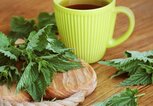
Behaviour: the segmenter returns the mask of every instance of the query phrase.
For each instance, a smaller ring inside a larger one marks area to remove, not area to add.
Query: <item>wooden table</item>
[[[115,58],[123,57],[123,52],[127,50],[135,50],[140,51],[149,50],[153,49],[153,1],[151,0],[136,0],[138,1],[130,0],[117,0],[117,4],[129,7],[134,11],[136,19],[136,25],[135,30],[133,34],[126,42],[119,46],[111,49],[108,49],[106,54],[103,59],[107,60]],[[27,18],[35,18],[39,13],[40,12],[45,11],[49,12],[53,11],[52,5],[52,1],[50,0],[0,0],[0,31],[7,33],[9,29],[9,26],[10,18],[15,15],[19,15],[23,16]],[[92,95],[88,96],[84,102],[84,103],[80,104],[80,106],[88,106],[93,103],[104,100],[113,94],[118,92],[125,88],[116,88],[115,86],[124,79],[126,78],[122,78],[120,77],[112,79],[107,78],[115,72],[114,68],[101,65],[100,65],[96,63],[91,65],[93,66],[93,67],[96,71],[98,78],[98,85],[96,89]],[[146,95],[145,96],[139,99],[139,106],[153,106],[153,86],[149,85],[150,86],[143,86],[135,87],[139,89],[140,93],[144,93],[145,91]],[[127,27],[128,22],[126,17],[123,15],[119,15],[118,17],[115,35],[119,35],[125,31]]]

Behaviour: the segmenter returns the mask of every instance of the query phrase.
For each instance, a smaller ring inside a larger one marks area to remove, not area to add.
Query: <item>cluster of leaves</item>
[[[45,94],[45,90],[50,84],[52,80],[54,73],[61,72],[65,72],[72,69],[81,67],[80,61],[77,58],[71,51],[71,49],[67,48],[65,48],[64,44],[59,41],[56,36],[55,33],[57,31],[55,21],[53,14],[43,13],[41,13],[38,18],[38,24],[33,20],[28,20],[22,17],[13,17],[11,21],[11,32],[10,32],[8,37],[2,33],[0,33],[0,84],[7,84],[9,85],[13,83],[17,83],[17,93],[21,90],[28,92],[35,101],[40,101]],[[24,39],[25,43],[19,45],[15,45],[15,41],[20,38]]]
[[[137,102],[138,97],[140,97],[144,95],[145,94],[136,95],[138,94],[138,90],[137,89],[133,89],[133,90],[129,88],[127,88],[127,89],[119,93],[114,95],[107,99],[102,102],[97,103],[94,105],[92,106],[137,106],[138,105]]]
[[[38,22],[37,24],[34,19],[28,19],[28,20],[23,17],[19,16],[17,16],[12,18],[10,23],[11,29],[10,33],[9,31],[9,36],[8,36],[13,44],[18,38],[28,38],[29,34],[33,31],[38,31],[42,28],[49,24],[52,24],[52,32],[55,32],[53,33],[57,32],[56,21],[55,22],[55,17],[53,13],[49,13],[43,12],[42,13],[41,12],[37,18]]]
[[[0,82],[1,86],[3,84],[11,85],[14,82],[18,80],[19,80],[20,76],[20,75],[17,68],[15,66],[15,62],[17,61],[18,57],[20,54],[18,50],[18,49],[13,46],[10,46],[9,40],[4,34],[0,32],[0,43],[1,41],[0,46]]]
[[[112,66],[118,69],[118,71],[112,76],[113,77],[111,78],[116,77],[125,73],[128,73],[129,78],[128,78],[119,84],[122,86],[126,86],[141,85],[145,85],[152,84],[153,82],[153,51],[137,52],[139,51],[126,51],[125,54],[126,58],[122,59],[115,59],[107,61],[101,61],[98,63],[110,66]]]

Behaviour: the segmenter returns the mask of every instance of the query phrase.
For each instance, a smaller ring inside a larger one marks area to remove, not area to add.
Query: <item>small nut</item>
[[[25,40],[24,40],[20,38],[15,41],[15,45],[20,45],[25,43]]]

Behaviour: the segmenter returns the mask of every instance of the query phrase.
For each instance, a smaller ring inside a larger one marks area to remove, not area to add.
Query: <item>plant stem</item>
[[[139,94],[135,96],[136,98],[141,97],[145,95],[145,93],[141,94]]]

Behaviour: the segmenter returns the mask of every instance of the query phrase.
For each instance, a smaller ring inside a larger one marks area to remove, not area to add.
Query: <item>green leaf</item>
[[[134,60],[131,58],[128,58],[124,59],[116,59],[105,61],[101,61],[97,63],[102,64],[104,65],[116,67],[116,68],[121,69],[126,65],[130,63],[132,63],[130,62]]]
[[[1,49],[0,48],[0,53],[4,54],[4,56],[9,57],[9,58],[17,61],[17,57],[9,51]]]
[[[131,57],[132,57],[133,60],[137,60],[136,59],[141,61],[148,62],[146,61],[153,62],[153,59],[152,59],[148,57],[153,56],[153,50],[149,50],[151,51],[140,52],[136,51],[126,51],[125,54],[128,58]]]
[[[77,62],[81,61],[77,59],[79,58],[75,57],[77,56],[75,55],[69,50],[68,52],[64,52],[66,53],[62,56],[65,58],[72,59],[70,60],[79,61]]]
[[[17,17],[13,17],[11,20],[11,32],[12,30],[15,34],[16,32],[18,36],[23,37],[27,37],[28,36],[30,32],[35,30],[35,21],[33,20],[26,20],[26,19],[22,17],[16,16]]]
[[[32,97],[35,101],[40,101],[43,96],[44,95],[45,95],[46,88],[49,86],[53,77],[53,71],[48,67],[49,65],[47,61],[42,60],[42,62],[41,60],[38,64],[40,65],[38,66],[39,76],[37,78],[37,80],[36,80],[27,87],[25,88],[26,90]]]
[[[130,75],[133,74],[138,70],[139,66],[138,64],[143,63],[140,61],[136,60],[132,60],[128,58],[126,59],[115,59],[108,61],[101,61],[98,63],[105,65],[111,66],[116,68],[120,71],[118,71],[112,76],[115,77],[116,77],[122,74],[127,73]]]
[[[144,52],[140,53],[142,52],[132,51],[126,51],[125,54],[127,58],[123,59],[115,59],[108,61],[101,61],[98,63],[102,64],[115,67],[119,68],[128,64],[130,64],[136,61],[141,62],[148,62],[146,61],[152,62],[153,61],[152,57],[151,59],[150,56],[153,56],[153,51]]]
[[[143,64],[139,64],[139,68],[140,67],[146,71],[146,73],[151,74],[153,73],[153,66],[151,65]]]
[[[40,78],[35,81],[35,82],[30,84],[30,86],[26,87],[26,91],[31,95],[34,101],[41,101],[41,99],[43,96],[45,92],[47,84],[46,84],[44,76],[41,74],[40,73],[38,77]],[[42,80],[39,80],[40,79]]]
[[[52,24],[56,25],[55,17],[53,13],[51,13],[43,12],[39,14],[38,19],[38,25],[39,29],[40,29],[46,26],[47,25]]]
[[[39,63],[39,69],[43,76],[46,83],[46,87],[49,86],[52,81],[54,70],[53,71],[51,67],[50,69],[50,65],[49,62],[45,61],[46,60],[41,60]]]
[[[38,38],[39,40],[39,36],[37,36],[35,31],[34,31],[32,32],[31,32],[28,38],[29,42],[27,48],[28,49],[33,50],[31,49],[36,48],[39,41]]]
[[[17,68],[13,66],[0,66],[0,85],[7,84],[7,86],[11,86],[13,83],[18,82],[18,81],[20,77],[20,75]]]
[[[111,97],[107,99],[102,102],[97,103],[92,106],[137,106],[138,105],[137,102],[138,96],[135,95],[139,92],[138,91],[137,89],[132,90],[128,88],[126,90],[114,95]]]
[[[53,73],[54,73],[52,69],[51,71],[49,67],[42,67],[41,70],[41,72],[43,76],[46,83],[46,87],[49,86],[53,77]],[[43,89],[46,90],[46,89],[47,88]],[[48,65],[49,65],[49,64],[48,63]]]
[[[80,61],[71,61],[65,58],[61,58],[57,57],[50,60],[50,66],[52,63],[52,67],[54,67],[55,68],[57,72],[65,72],[76,68],[80,68],[81,66]]]
[[[24,87],[28,87],[37,80],[38,76],[38,70],[35,63],[31,62],[30,62],[25,69],[17,85],[17,92],[18,92],[24,88]]]
[[[8,46],[10,47],[3,49],[9,51],[13,54],[18,58],[21,54],[23,51],[23,50],[16,48],[18,47],[12,46]]]
[[[129,78],[120,83],[121,86],[127,86],[140,85],[147,85],[152,83],[152,78],[151,80],[152,75],[150,74],[148,74],[144,71],[139,71],[137,72],[129,77]]]
[[[152,83],[153,66],[153,52],[152,50],[150,51],[141,52],[133,51],[126,51],[125,54],[127,58],[121,59],[115,59],[107,61],[101,61],[98,63],[102,64],[115,67],[115,68],[119,70],[111,77],[116,77],[122,74],[127,73],[128,73],[129,78],[128,78],[119,84],[122,86],[126,86],[141,85],[145,85],[152,84],[153,82]]]
[[[0,58],[1,62],[0,60],[0,66],[7,65],[14,65],[15,63],[18,59],[21,54],[20,50],[19,50],[16,48],[12,46],[7,46],[9,47],[1,48],[0,51]]]
[[[56,39],[48,39],[48,43],[49,42],[46,48],[48,50],[50,50],[54,52],[55,53],[63,53],[72,49],[68,48],[65,48],[64,44],[58,40]]]
[[[16,40],[19,38],[24,38],[25,36],[23,34],[11,31],[10,31],[8,35],[9,40],[10,38],[10,43],[14,45]]]
[[[6,35],[1,32],[0,33],[0,49],[3,48],[8,47],[10,43],[9,40]]]
[[[51,65],[47,62],[48,61],[42,60],[37,64],[39,64],[38,68],[39,67],[38,69],[42,74],[44,78],[47,85],[47,86],[50,85],[53,74],[53,70],[49,67]]]
[[[31,32],[30,36],[28,38],[29,42],[27,48],[28,49],[32,50],[36,50],[41,51],[45,49],[48,43],[47,36],[48,38],[48,34],[52,26],[50,25],[47,26],[41,29],[37,32]]]

